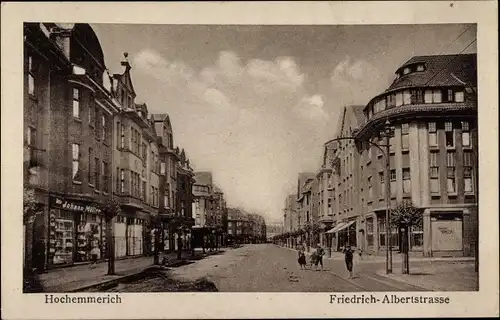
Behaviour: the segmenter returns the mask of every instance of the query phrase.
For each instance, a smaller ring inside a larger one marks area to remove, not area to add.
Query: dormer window
[[[409,74],[411,71],[409,67],[405,67],[407,68],[404,68],[403,73],[405,75]]]
[[[417,65],[416,71],[419,72],[421,72],[425,70],[424,65],[422,64],[418,64],[420,65]]]

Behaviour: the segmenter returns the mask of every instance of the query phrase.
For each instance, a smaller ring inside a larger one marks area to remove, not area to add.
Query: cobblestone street
[[[342,259],[325,259],[323,272],[309,268],[301,271],[296,263],[296,251],[269,244],[247,245],[241,248],[228,250],[223,254],[211,256],[191,264],[170,269],[161,273],[165,279],[154,278],[127,284],[123,284],[112,290],[127,292],[134,291],[173,291],[172,287],[174,283],[180,283],[175,285],[179,291],[192,291],[197,290],[195,284],[190,286],[185,284],[194,284],[201,279],[207,280],[215,285],[220,292],[314,292],[401,291],[429,291],[429,280],[422,280],[423,275],[416,275],[425,286],[421,287],[418,282],[410,283],[396,276],[394,278],[382,276],[378,271],[384,268],[384,263],[379,260],[371,261],[355,264],[355,275],[353,279],[348,279]],[[430,262],[415,261],[413,265],[416,269],[428,266]],[[453,265],[447,262],[435,262],[440,264],[440,269],[446,268],[446,264]],[[464,289],[469,289],[470,281],[464,281]],[[455,291],[460,286],[459,282],[454,281]],[[442,289],[443,284],[438,282],[436,285]],[[396,261],[393,268],[399,268]],[[430,281],[436,281],[436,277],[432,277]]]

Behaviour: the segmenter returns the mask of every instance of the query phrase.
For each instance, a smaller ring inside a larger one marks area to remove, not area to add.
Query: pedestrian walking
[[[180,260],[182,255],[183,244],[183,240],[181,236],[182,235],[178,235],[177,242],[178,249],[177,258],[178,259]]]
[[[97,262],[100,251],[98,246],[94,246],[91,251],[91,268],[93,268],[93,266],[97,264]]]
[[[316,270],[318,270],[318,266],[321,265],[321,269],[323,272],[323,257],[325,253],[324,249],[322,248],[320,244],[318,244],[317,247],[315,254],[316,256],[316,260],[315,267],[316,265]]]
[[[353,276],[353,252],[350,245],[349,245],[345,247],[343,251],[345,256],[345,259],[346,267],[349,273],[349,278],[350,280]]]
[[[299,262],[300,269],[306,269],[306,265],[307,265],[305,253],[303,249],[300,249],[298,253],[298,264]]]

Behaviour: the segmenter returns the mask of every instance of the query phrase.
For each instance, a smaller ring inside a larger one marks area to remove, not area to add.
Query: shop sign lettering
[[[444,227],[438,227],[438,229],[441,233],[446,234],[451,234],[452,232],[452,230],[448,228]]]
[[[102,213],[100,209],[94,206],[90,205],[84,205],[78,204],[65,200],[59,198],[55,198],[54,205],[56,207],[67,210],[83,212],[88,213],[97,214]]]

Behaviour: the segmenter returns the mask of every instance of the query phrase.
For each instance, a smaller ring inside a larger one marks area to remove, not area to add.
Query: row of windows
[[[470,123],[467,121],[462,121],[458,123],[447,121],[443,123],[429,122],[428,125],[428,143],[431,148],[438,146],[438,126],[444,129],[444,134],[445,146],[448,148],[456,148],[456,130],[458,129],[462,130],[460,134],[462,142],[462,147],[467,148],[471,148],[471,142]],[[401,148],[403,152],[407,152],[409,149],[409,124],[404,122],[401,126],[400,136],[401,138]],[[372,149],[374,148],[378,150],[379,157],[383,155],[379,149],[368,144],[368,157],[367,162],[370,162],[372,158]],[[395,150],[395,137],[393,136],[389,138],[390,151],[392,154]],[[382,145],[385,142],[381,141]],[[381,139],[379,136],[379,142]]]
[[[88,153],[88,183],[96,189],[94,190],[101,190],[105,192],[110,192],[110,187],[109,183],[110,179],[110,173],[109,164],[104,161],[100,161],[100,159],[94,155],[94,150],[91,148],[89,148]],[[80,145],[75,142],[72,146],[72,178],[74,182],[81,182],[82,180],[81,155],[80,149]]]
[[[420,104],[434,104],[448,102],[453,102],[457,103],[464,102],[465,98],[464,91],[461,89],[447,89],[439,88],[437,89],[407,89],[392,93],[375,100],[373,104],[369,106],[366,116],[369,120],[374,115],[384,110],[405,105]]]

